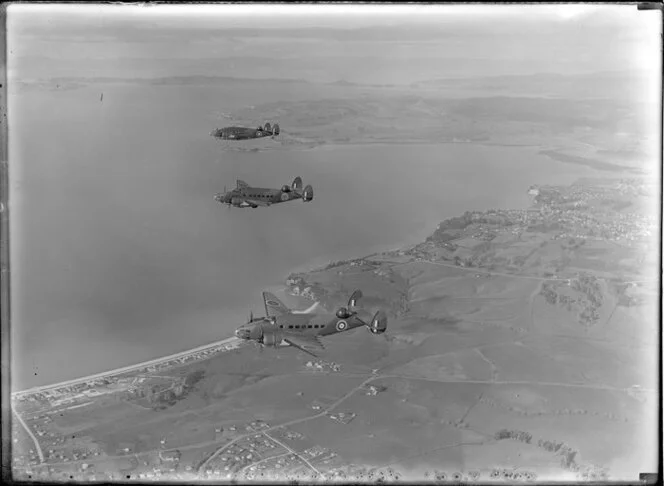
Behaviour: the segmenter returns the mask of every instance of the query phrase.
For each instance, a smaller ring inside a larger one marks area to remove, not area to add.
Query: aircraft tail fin
[[[348,308],[351,309],[357,306],[357,303],[360,298],[362,298],[363,294],[362,294],[361,290],[358,289],[353,292],[350,297],[348,303]]]
[[[307,185],[304,189],[302,196],[304,202],[308,202],[312,200],[313,198],[313,189],[311,185]]]
[[[387,320],[388,322],[387,316],[383,310],[378,310],[374,315],[368,327],[369,331],[374,334],[382,334],[386,331],[387,327]]]
[[[298,176],[293,180],[292,187],[293,190],[301,190],[303,186],[303,183],[301,177]]]

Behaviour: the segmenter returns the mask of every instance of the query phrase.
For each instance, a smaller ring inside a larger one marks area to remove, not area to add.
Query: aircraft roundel
[[[266,303],[268,306],[275,307],[279,307],[280,305],[279,303],[273,300],[267,300]]]
[[[336,329],[339,331],[342,331],[346,329],[347,328],[347,324],[346,321],[340,320],[342,321],[338,321],[336,325]]]
[[[261,131],[257,131],[256,134],[258,137],[262,136],[262,132]]]
[[[282,201],[287,201],[289,198],[288,194],[286,193],[282,193],[281,198]]]

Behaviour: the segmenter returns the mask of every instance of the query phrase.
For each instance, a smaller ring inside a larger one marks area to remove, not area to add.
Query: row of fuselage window
[[[256,198],[272,198],[273,196],[269,194],[254,194],[256,195],[241,194],[241,197]]]
[[[323,325],[316,325],[288,325],[287,328],[290,329],[301,329],[299,328],[306,329],[310,329],[314,328],[317,329],[326,327]],[[282,324],[278,327],[283,328],[286,326]]]

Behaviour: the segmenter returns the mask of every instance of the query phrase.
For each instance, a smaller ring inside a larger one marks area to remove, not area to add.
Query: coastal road
[[[35,446],[40,462],[40,463],[44,463],[45,459],[44,458],[43,452],[39,443],[36,437],[27,425],[20,416],[14,409],[12,405],[12,411],[20,424],[25,430],[32,440]]]
[[[39,393],[63,387],[72,386],[99,379],[106,378],[120,374],[127,373],[142,368],[160,364],[164,362],[185,357],[200,352],[213,348],[233,343],[240,343],[239,339],[235,337],[230,337],[225,339],[171,355],[124,367],[58,383],[36,387],[21,391],[12,393],[12,398],[18,398],[24,395]]]

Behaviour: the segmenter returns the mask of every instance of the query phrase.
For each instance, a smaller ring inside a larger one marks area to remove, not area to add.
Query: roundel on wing
[[[346,321],[341,320],[337,322],[336,327],[336,328],[338,331],[342,331],[346,329],[347,328],[347,324]]]
[[[268,306],[275,307],[279,307],[280,305],[279,303],[273,300],[267,300],[266,303]]]
[[[282,201],[287,201],[289,198],[288,194],[286,193],[282,193],[281,198]]]

